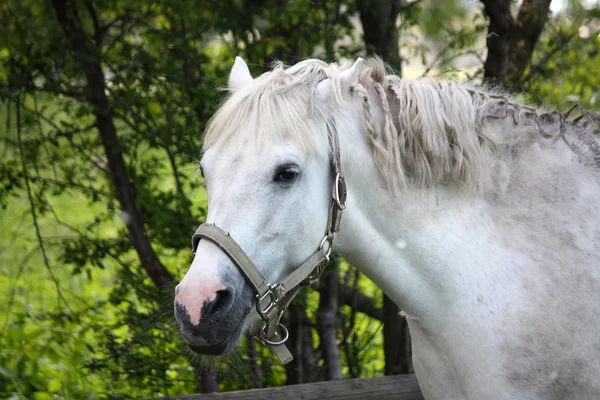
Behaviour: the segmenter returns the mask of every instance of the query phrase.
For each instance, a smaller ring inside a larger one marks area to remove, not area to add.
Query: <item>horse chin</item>
[[[203,343],[201,344],[193,341],[187,340],[183,340],[190,350],[199,355],[208,356],[217,356],[224,355],[232,351],[238,343],[240,335],[240,332],[236,333],[236,334],[226,337],[219,341],[215,343],[207,344]]]
[[[183,335],[183,340],[190,350],[199,355],[208,356],[217,356],[224,355],[231,352],[237,345],[244,331],[243,324],[235,324],[238,326],[230,327],[224,326],[223,328],[214,332],[212,336],[208,341],[204,340],[199,340],[193,336]]]
[[[225,339],[219,343],[213,345],[207,346],[201,346],[190,344],[187,345],[193,352],[200,355],[215,356],[225,354],[231,351],[234,346],[235,345],[231,345],[232,341]]]

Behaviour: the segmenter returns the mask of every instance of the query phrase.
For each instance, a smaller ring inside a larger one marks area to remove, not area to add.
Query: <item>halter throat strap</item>
[[[272,349],[283,364],[290,362],[293,358],[285,344],[289,336],[288,329],[279,322],[284,312],[298,293],[300,288],[317,282],[328,263],[332,248],[335,234],[339,231],[342,213],[346,206],[347,194],[347,188],[341,169],[339,142],[336,129],[332,129],[330,137],[331,161],[331,167],[334,173],[334,179],[328,213],[328,220],[325,234],[317,248],[307,260],[280,282],[276,284],[269,284],[243,250],[228,233],[213,224],[201,224],[192,237],[192,252],[195,253],[198,243],[202,239],[207,239],[219,247],[239,270],[254,290],[256,298],[256,309],[264,323],[255,336],[258,341]]]

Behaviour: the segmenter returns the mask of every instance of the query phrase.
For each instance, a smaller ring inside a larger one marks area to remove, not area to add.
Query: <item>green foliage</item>
[[[544,104],[565,111],[574,104],[579,103],[590,109],[597,109],[600,102],[600,93],[598,89],[600,85],[600,7],[587,10],[582,7],[576,2],[572,2],[571,7],[568,13],[559,15],[552,20],[545,36],[539,44],[532,65],[526,73],[520,89],[526,92],[525,96],[531,101],[540,104]]]
[[[113,189],[104,149],[99,137],[80,56],[73,51],[50,3],[33,0],[6,0],[0,4],[0,206],[0,397],[19,399],[124,399],[198,392],[196,374],[202,362],[183,349],[171,316],[172,300],[157,290],[141,266],[134,251]],[[99,47],[105,83],[121,147],[146,232],[161,261],[178,280],[190,264],[189,237],[207,211],[202,178],[196,172],[203,128],[219,103],[234,56],[243,55],[255,74],[262,73],[270,62],[278,59],[290,63],[309,55],[332,61],[365,53],[355,21],[355,1],[303,0],[216,1],[170,0],[164,1],[72,0],[87,39]],[[599,61],[598,10],[571,9],[568,17],[557,16],[541,44],[523,87],[532,101],[566,107],[575,99],[590,107],[598,106]],[[452,61],[463,52],[477,52],[486,28],[480,13],[466,12],[461,2],[453,1],[440,8],[425,2],[407,8],[401,16],[405,58],[421,57],[428,72],[452,65]],[[344,305],[338,312],[344,376],[368,377],[383,373],[381,323]],[[254,386],[246,343],[229,358],[216,362],[221,390],[248,389]],[[261,386],[276,386],[286,383],[285,370],[263,346],[256,347]],[[344,282],[381,303],[381,292],[343,262],[338,268]],[[302,297],[310,320],[314,321],[319,299],[314,289]],[[319,338],[313,328],[314,347],[319,347]],[[580,35],[581,25],[589,28],[589,35]]]
[[[195,373],[200,366],[194,357],[186,358],[171,317],[172,300],[159,293],[140,266],[132,248],[112,186],[104,151],[98,135],[79,54],[75,54],[48,1],[16,0],[0,4],[0,60],[1,140],[0,180],[3,230],[2,265],[9,266],[0,276],[3,321],[0,348],[0,397],[33,398],[134,398],[197,392]],[[326,50],[322,57],[335,58],[353,49],[349,46],[334,49],[334,42],[354,29],[348,18],[353,9],[334,10],[334,2],[292,1],[285,5],[275,2],[197,2],[189,0],[160,2],[94,1],[92,6],[82,1],[71,2],[89,41],[99,46],[109,99],[129,175],[144,220],[146,232],[161,260],[180,279],[190,262],[189,236],[205,215],[205,196],[201,178],[196,172],[202,128],[218,104],[234,55],[243,54],[254,67],[275,60],[311,55],[320,43]],[[223,391],[252,387],[236,359],[248,357],[242,352],[214,367],[221,370]],[[264,385],[282,385],[285,381],[284,370],[265,349],[259,348]],[[40,226],[39,238],[32,224]],[[314,297],[309,307],[317,308]]]
[[[412,7],[402,16],[402,52],[406,60],[411,62],[407,63],[414,70],[405,69],[407,77],[442,77],[448,79],[471,79],[479,78],[482,72],[482,57],[484,53],[484,40],[488,24],[481,10],[474,8],[467,8],[463,2],[449,2],[447,7]],[[466,64],[468,59],[476,60]],[[414,64],[419,65],[415,71]],[[477,63],[477,67],[473,67],[473,63]],[[414,62],[419,61],[421,65]]]

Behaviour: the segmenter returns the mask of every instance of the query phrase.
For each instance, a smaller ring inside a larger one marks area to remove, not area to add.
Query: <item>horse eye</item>
[[[204,179],[204,176],[205,178],[204,173],[203,169],[201,165],[199,165],[198,168],[198,170],[201,174]]]
[[[299,175],[299,171],[297,167],[293,167],[289,166],[281,169],[277,172],[274,180],[278,182],[287,183],[293,182]]]

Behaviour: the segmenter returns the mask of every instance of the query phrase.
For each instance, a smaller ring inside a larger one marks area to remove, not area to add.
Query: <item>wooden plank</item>
[[[328,399],[351,400],[373,400],[377,399],[394,400],[424,400],[414,375],[398,375],[363,379],[350,379],[284,386],[282,387],[210,394],[203,394],[169,397],[162,398],[162,400],[295,400],[315,400]]]

